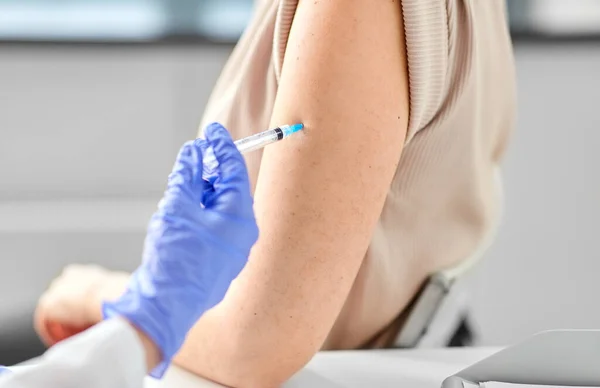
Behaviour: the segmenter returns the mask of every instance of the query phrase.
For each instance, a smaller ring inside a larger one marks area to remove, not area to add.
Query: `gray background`
[[[27,331],[35,300],[64,265],[73,262],[98,262],[112,268],[132,269],[139,260],[145,224],[160,195],[178,145],[195,135],[203,107],[231,47],[203,45],[95,46],[69,46],[5,45],[0,50],[0,341],[14,338],[14,330]],[[504,168],[507,209],[499,236],[483,261],[468,278],[471,307],[484,344],[504,344],[548,328],[600,327],[600,311],[597,306],[599,268],[597,227],[600,216],[600,179],[598,175],[600,137],[597,101],[600,96],[600,43],[521,43],[516,46],[520,115]]]
[[[516,49],[519,101],[519,114],[516,131],[506,159],[504,171],[507,198],[505,219],[497,239],[484,261],[476,270],[472,279],[471,298],[476,318],[482,329],[484,343],[501,344],[517,340],[537,331],[554,328],[600,328],[600,310],[598,306],[600,262],[598,223],[600,216],[600,177],[598,173],[600,155],[597,151],[600,144],[598,105],[600,98],[600,42],[555,44],[545,43],[517,44]]]

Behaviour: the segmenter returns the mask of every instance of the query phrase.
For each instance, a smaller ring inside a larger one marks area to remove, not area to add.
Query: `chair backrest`
[[[464,275],[479,262],[491,245],[499,228],[501,217],[498,216],[495,225],[489,231],[479,246],[471,256],[452,267],[441,270],[431,275],[411,305],[407,318],[396,339],[394,345],[400,348],[416,348],[428,330],[436,315],[448,297],[456,281]],[[495,175],[497,191],[498,214],[502,214],[504,200],[503,195],[501,173],[498,167]]]

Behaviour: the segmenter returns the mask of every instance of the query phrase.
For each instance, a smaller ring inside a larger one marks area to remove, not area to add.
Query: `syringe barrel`
[[[235,141],[235,145],[242,154],[256,150],[264,147],[269,144],[276,142],[280,139],[282,135],[278,135],[278,132],[277,130],[269,130]],[[280,129],[279,133],[281,133]]]

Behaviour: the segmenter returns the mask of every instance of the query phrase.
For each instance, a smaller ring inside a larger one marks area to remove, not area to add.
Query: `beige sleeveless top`
[[[507,29],[504,2],[500,0],[402,0],[408,58],[410,95],[409,130],[402,158],[359,274],[324,348],[336,349],[385,346],[390,344],[401,325],[402,314],[428,274],[454,265],[469,258],[479,248],[496,223],[499,211],[496,170],[513,125],[515,102],[515,80],[511,44]],[[229,59],[209,101],[201,128],[214,121],[220,122],[230,130],[235,139],[266,129],[269,124],[289,32],[299,0],[258,0],[252,21]],[[256,152],[245,156],[254,187],[258,175],[262,153]]]

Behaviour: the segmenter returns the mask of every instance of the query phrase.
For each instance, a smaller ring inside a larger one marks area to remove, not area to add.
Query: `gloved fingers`
[[[208,147],[207,143],[203,140],[197,139],[197,140],[186,142],[180,150],[172,171],[168,179],[167,189],[164,196],[159,205],[159,208],[166,212],[173,214],[185,209],[190,203],[195,203],[199,205],[204,192],[207,188],[207,182],[202,178],[203,170],[203,153]]]
[[[215,198],[216,194],[215,190],[212,184],[207,184],[207,188],[204,191],[204,193],[202,199],[202,204],[204,204],[204,205],[213,203]]]
[[[203,148],[203,179],[211,184],[215,181],[218,176],[219,170],[219,166],[218,162],[215,157],[214,151],[207,141],[204,138],[203,143],[205,145],[206,149]]]
[[[204,187],[204,180],[202,179],[203,169],[203,154],[208,147],[207,143],[203,140],[198,139],[186,142],[181,148],[179,152],[175,163],[169,178],[169,182],[168,187],[177,186],[183,186],[192,190],[199,197]]]
[[[210,203],[206,203],[205,206],[210,207],[216,207],[226,211],[234,211],[240,206],[247,206],[249,200],[251,202],[249,177],[245,162],[241,154],[236,147],[228,131],[221,125],[217,123],[213,123],[206,128],[205,132],[207,141],[209,145],[213,150],[216,159],[218,163],[218,173],[216,178],[213,183],[215,194],[211,199]]]
[[[10,372],[10,368],[9,370],[7,367],[0,365],[0,375],[1,375],[5,372]]]

